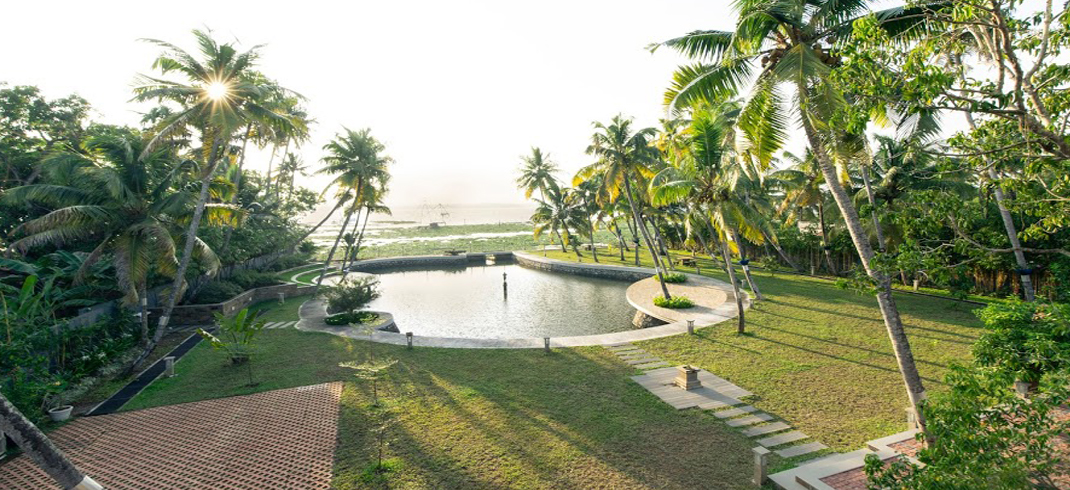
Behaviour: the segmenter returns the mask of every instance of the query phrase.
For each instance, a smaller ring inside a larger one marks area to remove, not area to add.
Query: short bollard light
[[[688,321],[687,319],[687,326],[688,334],[690,335],[694,335],[694,321],[693,319],[689,319]]]
[[[164,377],[169,378],[175,376],[175,369],[174,367],[175,363],[175,356],[168,356],[164,358]]]
[[[544,348],[545,352],[549,353],[551,351],[550,346],[550,337],[544,337]]]
[[[285,301],[285,293],[281,292],[280,291],[277,295],[279,304],[283,304]]]
[[[768,456],[771,451],[763,447],[753,447],[754,461],[754,473],[752,482],[758,486],[763,486],[767,479],[768,461]]]
[[[413,348],[413,333],[411,332],[406,332],[405,337],[406,335],[406,340],[408,350]]]

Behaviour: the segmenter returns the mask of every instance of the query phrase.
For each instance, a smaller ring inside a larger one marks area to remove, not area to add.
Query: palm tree
[[[520,176],[516,181],[519,188],[525,191],[525,198],[530,199],[535,191],[539,191],[541,199],[546,200],[549,192],[560,187],[554,175],[559,169],[556,164],[550,160],[548,153],[544,155],[540,148],[532,147],[530,156],[521,157],[522,163],[520,171]]]
[[[757,214],[741,197],[736,188],[743,177],[738,157],[732,150],[731,119],[715,115],[708,109],[694,111],[687,137],[687,149],[674,164],[658,173],[651,181],[651,195],[654,203],[660,205],[683,202],[692,206],[692,215],[698,215],[691,223],[707,228],[720,245],[720,252],[732,285],[737,305],[737,332],[745,333],[745,320],[742,296],[732,263],[730,241],[742,254],[742,243],[736,230],[740,230],[753,242],[760,243],[764,238],[759,229]],[[748,281],[757,297],[757,288],[748,276]]]
[[[566,251],[566,246],[571,246],[578,258],[582,256],[570,230],[574,229],[581,232],[589,226],[582,201],[573,189],[553,187],[549,189],[547,199],[536,199],[538,206],[530,220],[535,224],[534,237],[539,238],[544,232],[549,231],[559,237],[562,251]]]
[[[64,453],[51,442],[44,433],[31,422],[0,392],[0,432],[12,438],[15,442],[30,458],[65,490],[103,490],[104,488],[76,467]]]
[[[576,187],[574,194],[579,201],[582,212],[587,216],[588,220],[586,228],[589,235],[592,255],[595,262],[599,262],[596,247],[594,234],[605,213],[599,203],[607,201],[605,197],[600,194],[605,191],[597,175],[595,178],[587,180]],[[623,250],[621,260],[623,261]]]
[[[151,345],[141,357],[146,357],[163,336],[173,309],[185,287],[185,275],[197,244],[197,234],[209,196],[209,189],[219,162],[235,133],[253,121],[270,121],[275,127],[288,127],[291,123],[288,118],[262,103],[270,91],[280,89],[265,85],[254,68],[259,55],[259,45],[241,53],[231,44],[219,44],[206,32],[195,30],[193,34],[199,47],[200,59],[172,44],[158,40],[147,40],[165,50],[152,65],[166,75],[175,73],[181,76],[181,81],[142,76],[134,90],[134,100],[176,103],[179,110],[161,120],[155,135],[143,152],[143,157],[173,133],[192,128],[200,134],[201,146],[194,156],[199,166],[200,192],[189,225],[183,250],[163,313],[160,318]]]
[[[358,132],[344,127],[344,134],[337,134],[333,140],[324,146],[324,150],[329,154],[321,159],[326,165],[317,172],[335,176],[329,185],[352,192],[353,197],[352,202],[345,214],[345,218],[324,264],[323,273],[317,278],[317,292],[333,258],[339,243],[346,232],[351,218],[367,205],[370,193],[384,194],[389,180],[388,165],[393,162],[392,158],[382,154],[385,149],[384,145],[370,135],[370,129],[365,128]]]
[[[822,242],[821,244],[830,272],[834,275],[838,274],[831,255],[831,246],[826,219],[825,205],[827,197],[822,188],[825,178],[818,166],[817,161],[809,147],[802,158],[785,151],[783,157],[793,163],[789,168],[773,172],[769,177],[780,183],[785,192],[778,212],[787,217],[786,224],[790,225],[802,218],[815,218],[818,222],[818,227]]]
[[[918,408],[926,393],[892,294],[890,277],[873,265],[874,252],[857,211],[838,177],[838,171],[825,144],[825,135],[833,111],[845,104],[843,96],[826,80],[831,71],[840,61],[835,53],[834,44],[850,37],[854,20],[870,13],[866,2],[843,2],[831,0],[743,0],[735,4],[738,15],[735,31],[698,31],[661,43],[699,62],[681,67],[674,76],[673,84],[666,94],[666,105],[675,110],[685,109],[700,101],[717,101],[738,95],[751,78],[752,69],[757,63],[761,68],[753,78],[752,92],[740,115],[741,123],[751,127],[761,154],[770,155],[782,146],[783,128],[787,120],[779,87],[788,86],[797,92],[789,106],[796,111],[805,135],[840,211],[867,273],[878,285],[877,299],[891,340],[911,405],[917,413],[918,426],[924,431],[924,417]],[[925,6],[884,10],[873,14],[891,36],[901,38],[922,33],[924,16],[918,15]]]
[[[284,181],[287,186],[287,197],[292,196],[295,183],[295,179],[297,175],[307,176],[305,172],[309,168],[304,163],[300,157],[292,153],[287,153],[280,163],[278,170],[278,174],[276,187],[279,188]]]
[[[14,233],[27,235],[10,245],[21,253],[43,244],[61,245],[76,240],[91,240],[96,245],[81,266],[75,277],[80,278],[104,256],[110,256],[125,305],[140,305],[143,341],[148,345],[147,283],[151,273],[172,277],[178,268],[175,237],[181,234],[180,222],[190,219],[195,203],[195,195],[174,184],[183,167],[172,169],[175,160],[170,150],[158,149],[143,156],[145,142],[134,133],[99,135],[87,140],[81,153],[69,152],[54,156],[45,163],[47,172],[61,172],[69,177],[69,185],[37,184],[15,188],[5,192],[4,199],[8,201],[35,202],[55,209],[42,217],[23,223]],[[194,238],[193,254],[211,272],[220,265],[214,252],[200,238]],[[204,217],[213,223],[232,223],[237,214],[230,206],[207,204]]]
[[[632,119],[616,115],[608,126],[598,122],[593,123],[596,130],[587,149],[587,153],[598,157],[598,161],[580,170],[574,179],[573,185],[577,185],[600,174],[604,190],[603,195],[612,200],[623,193],[628,200],[632,216],[644,239],[653,259],[660,286],[666,299],[672,298],[665,283],[657,248],[654,245],[639,213],[638,197],[633,189],[633,185],[654,176],[649,164],[656,159],[657,149],[650,144],[650,140],[657,132],[652,128],[645,128],[632,132]]]

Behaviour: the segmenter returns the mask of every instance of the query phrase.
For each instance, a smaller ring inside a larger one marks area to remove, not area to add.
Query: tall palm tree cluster
[[[1012,199],[998,184],[991,161],[979,172],[950,152],[951,142],[939,140],[940,122],[935,112],[873,114],[871,124],[895,127],[894,136],[869,136],[839,117],[849,112],[854,95],[833,74],[843,63],[839,49],[850,41],[861,18],[881,28],[894,43],[910,44],[938,28],[930,13],[944,4],[922,4],[873,12],[867,2],[820,0],[739,0],[733,4],[738,17],[734,31],[702,30],[651,45],[651,51],[668,47],[694,62],[678,68],[663,98],[667,115],[659,128],[636,128],[632,120],[618,115],[606,123],[597,123],[587,152],[596,161],[580,169],[572,181],[575,190],[562,189],[554,176],[558,169],[537,149],[523,161],[519,184],[528,197],[539,191],[539,207],[532,219],[537,235],[548,230],[565,246],[573,235],[600,225],[617,234],[621,260],[629,247],[619,230],[622,225],[633,230],[637,266],[640,247],[649,251],[666,299],[670,294],[662,277],[673,268],[672,249],[710,254],[722,263],[739,300],[742,296],[734,265],[740,265],[754,300],[762,297],[747,265],[755,255],[767,264],[778,262],[800,272],[808,261],[809,272],[854,277],[874,291],[910,401],[922,429],[926,420],[917,408],[927,396],[892,292],[893,278],[917,288],[923,280],[950,287],[951,278],[980,273],[999,259],[990,252],[1014,252],[1013,263],[1003,259],[1003,271],[1016,266],[1022,284],[1016,291],[1029,302],[1035,298],[1032,266],[1024,260],[1015,223],[1005,204]],[[984,255],[963,246],[960,219],[955,219],[955,202],[984,209],[993,193],[999,209],[985,236],[1002,235],[1012,248],[987,248]],[[796,155],[785,150],[793,121],[805,137],[806,149]],[[567,197],[585,187],[589,198],[581,201]],[[739,302],[739,332],[744,332],[743,303]],[[1037,253],[1060,253],[1060,248]]]
[[[311,120],[301,95],[280,85],[257,69],[261,45],[242,51],[236,44],[216,42],[210,32],[194,30],[195,52],[161,40],[145,40],[162,49],[151,66],[157,74],[137,76],[132,100],[154,105],[143,117],[144,130],[101,125],[82,130],[76,122],[52,125],[79,136],[68,142],[49,139],[35,155],[44,155],[38,162],[7,165],[13,186],[0,181],[0,202],[15,209],[25,209],[26,218],[15,222],[7,241],[9,252],[32,258],[55,248],[88,250],[75,256],[74,284],[100,272],[102,264],[109,265],[125,305],[138,309],[143,350],[135,365],[150,354],[166,332],[171,314],[193,276],[212,275],[220,267],[220,256],[235,244],[231,233],[248,219],[312,208],[316,196],[295,186],[295,179],[310,169],[293,150],[308,141]],[[346,129],[324,148],[323,167],[316,171],[334,178],[319,197],[333,197],[337,203],[327,217],[285,247],[294,249],[343,207],[345,219],[325,266],[331,262],[342,237],[353,238],[341,261],[355,261],[371,214],[390,211],[382,205],[389,181],[388,165],[392,162],[367,128],[358,132]],[[95,489],[64,458],[0,395],[0,429],[22,444],[43,449],[29,452],[62,483]],[[42,111],[5,111],[5,127],[27,129],[20,134],[42,134],[51,127],[28,119]],[[272,148],[264,177],[245,169],[250,148]],[[149,320],[150,285],[168,282],[154,329]],[[75,99],[55,102],[55,121],[85,116]],[[32,106],[31,91],[4,91],[6,108]],[[200,234],[206,227],[223,232],[215,250]],[[32,268],[27,263],[5,257],[2,267]],[[4,152],[20,149],[14,143],[4,140]],[[281,216],[293,228],[293,216]]]

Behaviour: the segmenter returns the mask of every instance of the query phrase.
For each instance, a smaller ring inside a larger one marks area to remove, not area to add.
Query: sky
[[[593,161],[585,152],[595,120],[606,121],[618,113],[634,117],[641,126],[655,126],[664,114],[662,95],[682,58],[665,49],[652,54],[645,46],[698,29],[731,29],[734,20],[726,0],[605,0],[518,2],[488,1],[413,1],[289,2],[277,8],[272,3],[187,0],[165,10],[150,8],[146,2],[8,2],[4,8],[7,21],[0,33],[0,80],[12,85],[38,85],[48,98],[76,93],[90,101],[102,122],[136,125],[147,107],[129,102],[135,75],[149,72],[158,48],[139,39],[162,39],[193,51],[192,28],[210,28],[219,42],[237,40],[244,49],[263,43],[260,70],[308,98],[308,111],[315,120],[311,141],[296,151],[315,169],[322,154],[321,148],[341,127],[370,128],[395,160],[388,205],[523,203],[523,197],[514,184],[521,157],[538,145],[562,168],[561,179],[568,181],[575,170]],[[265,171],[270,151],[251,153],[246,165]],[[320,191],[327,179],[313,176],[298,182]]]

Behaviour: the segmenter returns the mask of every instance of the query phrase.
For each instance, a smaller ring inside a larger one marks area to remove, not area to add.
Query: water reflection
[[[368,308],[392,312],[401,332],[412,331],[416,335],[447,337],[494,338],[560,337],[615,332],[633,328],[630,322],[633,311],[625,299],[626,282],[558,274],[528,269],[510,264],[436,270],[393,270],[380,273],[382,296],[371,304]],[[507,274],[508,296],[503,295],[502,272]]]

